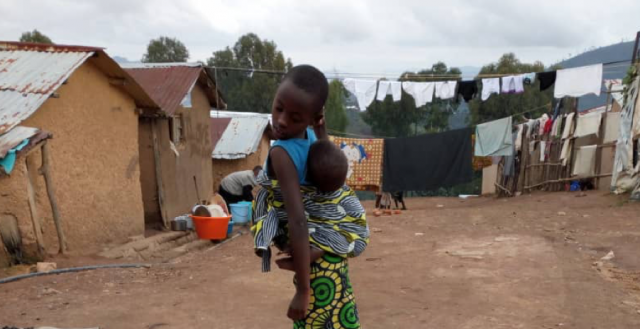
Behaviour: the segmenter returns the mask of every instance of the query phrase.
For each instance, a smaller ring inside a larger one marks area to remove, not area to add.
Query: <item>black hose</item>
[[[117,268],[131,268],[150,267],[150,264],[109,264],[105,265],[99,265],[78,267],[72,268],[58,269],[47,272],[39,272],[20,275],[2,279],[0,279],[0,284],[3,284],[29,278],[47,275],[59,274],[76,272],[92,270],[100,269]]]

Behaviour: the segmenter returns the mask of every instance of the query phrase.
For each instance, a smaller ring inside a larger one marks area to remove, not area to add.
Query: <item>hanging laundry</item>
[[[562,103],[563,103],[561,99],[560,101],[557,102],[555,107],[553,117],[551,117],[555,120],[558,117],[563,106]]]
[[[444,187],[448,187],[471,181],[473,177],[472,162],[472,145],[470,137],[473,131],[469,128],[434,134],[428,134],[414,137],[387,139],[385,140],[383,180],[383,187],[385,191],[426,191]]]
[[[619,132],[621,113],[619,112],[611,112],[607,114],[606,120],[605,133],[603,143],[608,143],[617,141],[619,136]]]
[[[574,97],[578,97],[590,94],[600,95],[603,82],[602,64],[598,64],[594,65],[586,66],[575,68],[558,70],[557,75],[554,92],[554,98],[561,98],[567,96]]]
[[[507,177],[511,177],[514,176],[516,170],[515,166],[516,162],[516,153],[515,144],[517,139],[518,133],[519,132],[515,132],[512,136],[514,142],[514,146],[513,155],[504,157],[503,176]]]
[[[3,158],[0,158],[0,165],[3,169],[6,174],[10,174],[14,168],[17,155],[16,153],[22,149],[29,144],[29,139],[25,139],[14,147],[7,151]]]
[[[498,78],[491,78],[487,79],[482,79],[482,93],[481,97],[482,101],[485,101],[494,93],[500,94],[500,79]]]
[[[434,93],[435,83],[431,82],[413,82],[407,81],[402,83],[403,90],[409,94],[414,98],[416,107],[421,107],[428,103],[432,102]]]
[[[596,155],[597,145],[591,145],[589,146],[584,146],[579,148],[576,153],[576,159],[573,170],[573,175],[581,177],[585,177],[594,176],[595,172]]]
[[[360,111],[366,111],[366,109],[373,101],[376,95],[377,80],[363,80],[357,79],[347,78],[343,80],[343,84],[348,91],[355,95],[357,99],[358,105]]]
[[[561,151],[560,160],[562,160],[562,165],[565,166],[567,165],[570,155],[569,152],[572,141],[571,139],[567,139],[563,141],[563,146]]]
[[[437,98],[444,99],[449,99],[454,97],[456,89],[457,81],[443,81],[439,82],[435,82],[435,95]]]
[[[578,116],[576,128],[574,134],[575,137],[582,137],[590,135],[599,135],[600,126],[602,117],[602,113],[591,113],[587,114]]]
[[[560,129],[561,124],[562,122],[563,116],[558,116],[553,122],[552,128],[551,131],[551,137],[558,137]]]
[[[517,134],[515,140],[515,149],[516,151],[520,151],[522,146],[522,141],[524,128],[524,124],[521,124],[517,126]]]
[[[530,85],[534,84],[535,80],[536,73],[526,73],[526,74],[522,74],[523,82],[525,84],[530,84]]]
[[[462,81],[459,83],[458,92],[458,97],[455,98],[458,98],[461,94],[466,103],[470,102],[473,99],[474,95],[478,93],[478,89],[476,80],[472,80],[470,81]]]
[[[475,156],[508,156],[513,154],[512,123],[512,117],[505,118],[482,124],[476,126]]]
[[[378,91],[377,96],[377,101],[384,101],[387,95],[391,94],[394,102],[400,101],[402,92],[401,86],[401,82],[397,81],[379,81]]]
[[[550,87],[555,83],[557,74],[556,71],[551,71],[547,72],[543,72],[537,73],[536,78],[536,79],[540,81],[540,91],[544,91]]]
[[[562,139],[565,139],[570,138],[573,132],[573,119],[575,115],[575,113],[570,113],[567,117],[565,121],[564,129],[562,135]]]
[[[545,157],[547,144],[546,141],[540,141],[540,162],[545,162]]]
[[[551,132],[554,121],[551,117],[545,124],[544,130],[543,133],[545,134],[549,134]]]
[[[346,184],[356,190],[370,190],[379,191],[381,184],[383,154],[384,148],[384,139],[364,139],[346,138],[334,136],[330,136],[331,141],[342,150],[348,161],[348,171]]]
[[[527,119],[529,120],[524,124],[527,126],[526,138],[531,138],[532,135],[535,135],[534,132],[536,120],[531,119]]]
[[[545,130],[546,124],[549,120],[549,117],[545,112],[539,120],[538,135],[542,136],[544,134]]]
[[[482,170],[483,168],[488,167],[494,164],[493,157],[484,157],[474,156],[473,159],[473,170],[476,171]],[[471,141],[472,145],[472,148],[475,144],[475,135],[472,135]],[[500,157],[494,157],[500,159],[502,158]]]
[[[502,92],[503,94],[507,93],[522,93],[524,92],[523,81],[523,75],[519,75],[515,76],[510,76],[502,77]]]

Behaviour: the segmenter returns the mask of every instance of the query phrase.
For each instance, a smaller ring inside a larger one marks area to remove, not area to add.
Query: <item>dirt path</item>
[[[640,204],[626,204],[618,198],[594,192],[582,198],[568,193],[539,194],[509,199],[409,199],[409,210],[401,216],[369,218],[373,234],[371,245],[364,255],[351,262],[351,275],[364,328],[582,328],[640,328]],[[174,264],[134,270],[106,270],[37,278],[0,286],[0,325],[121,328],[290,328],[292,324],[285,318],[286,307],[293,292],[291,273],[275,270],[268,274],[261,274],[259,260],[252,254],[250,237],[243,236],[212,250],[187,255]],[[612,261],[593,265],[611,250],[616,256]]]

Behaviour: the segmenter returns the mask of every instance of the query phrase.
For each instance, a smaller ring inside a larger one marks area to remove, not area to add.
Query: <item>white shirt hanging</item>
[[[416,107],[421,107],[428,103],[432,102],[433,98],[435,84],[432,82],[412,82],[408,81],[406,82],[402,82],[402,88],[409,94],[414,97],[415,101]]]
[[[601,64],[558,70],[555,83],[554,96],[556,98],[561,98],[567,96],[574,97],[578,97],[590,94],[600,95],[603,82],[602,64]]]
[[[523,93],[524,91],[523,80],[524,82],[524,75],[518,75],[516,76],[510,76],[502,77],[502,93]]]
[[[444,81],[440,82],[436,82],[435,85],[435,95],[437,98],[444,99],[449,99],[454,97],[456,89],[457,81]]]
[[[491,95],[491,94],[495,93],[499,94],[500,92],[500,79],[498,78],[489,78],[487,79],[482,79],[482,88],[481,99],[482,101],[486,101]]]
[[[366,109],[373,101],[376,95],[377,80],[363,80],[357,79],[347,78],[343,80],[343,84],[347,90],[355,95],[357,99],[360,111],[366,111]]]
[[[401,86],[401,82],[397,81],[383,81],[379,81],[377,97],[377,101],[384,101],[384,100],[388,94],[391,94],[394,102],[400,101],[402,92]]]

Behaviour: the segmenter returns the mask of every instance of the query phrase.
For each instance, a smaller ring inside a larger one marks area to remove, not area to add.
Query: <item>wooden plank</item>
[[[40,257],[44,256],[46,251],[46,247],[43,236],[43,230],[41,220],[38,213],[37,208],[35,192],[35,177],[37,177],[37,172],[33,165],[32,161],[29,161],[29,158],[25,158],[25,160],[27,171],[27,185],[28,201],[32,222],[33,229],[36,240],[37,252]]]
[[[41,148],[42,161],[42,165],[39,171],[44,176],[47,193],[52,211],[53,218],[57,233],[59,245],[59,250],[57,251],[61,254],[65,254],[67,250],[67,245],[66,241],[60,213],[55,193],[54,184],[50,173],[49,160],[49,152],[48,143],[44,142]]]
[[[159,146],[157,134],[157,129],[158,125],[156,119],[151,121],[152,126],[151,127],[152,131],[153,147],[155,167],[155,172],[157,184],[159,204],[164,227],[168,229],[169,227],[169,221],[168,216],[166,210],[163,181],[162,176],[161,163],[161,159]]]

